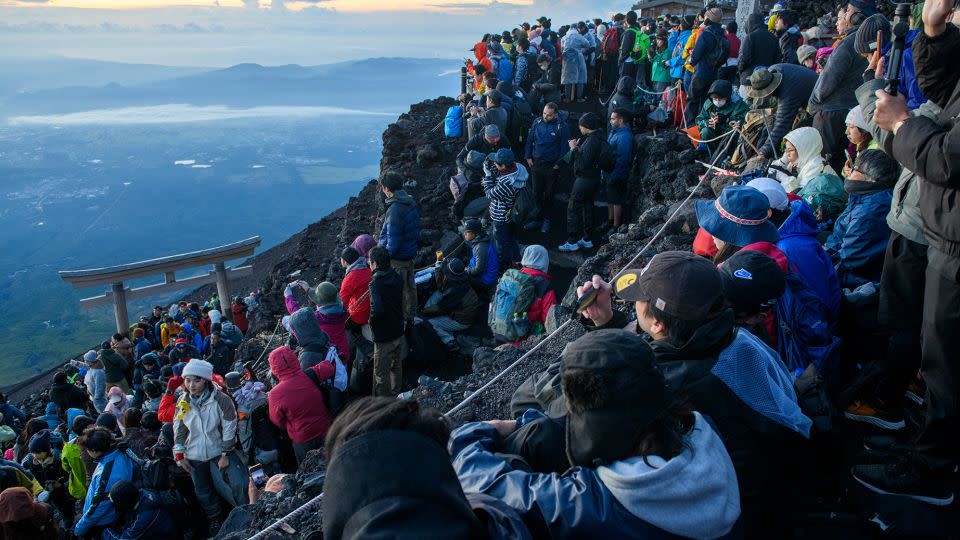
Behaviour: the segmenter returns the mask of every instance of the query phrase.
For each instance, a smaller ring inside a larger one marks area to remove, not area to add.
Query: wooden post
[[[220,299],[221,312],[224,318],[228,320],[232,320],[232,314],[231,310],[232,304],[232,298],[229,292],[227,275],[224,263],[220,262],[214,264],[218,294]]]
[[[124,334],[129,331],[128,311],[127,311],[125,290],[122,281],[111,284],[112,295],[114,302],[115,319],[118,333]]]

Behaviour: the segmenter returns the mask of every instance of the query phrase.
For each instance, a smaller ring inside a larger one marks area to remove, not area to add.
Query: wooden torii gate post
[[[112,289],[105,294],[80,300],[81,308],[88,309],[113,304],[118,332],[123,333],[129,331],[129,320],[126,301],[171,293],[186,288],[193,288],[212,283],[216,283],[221,303],[221,312],[228,320],[231,316],[230,305],[231,299],[228,284],[230,278],[252,275],[252,266],[225,268],[225,261],[251,256],[262,240],[257,236],[234,243],[198,251],[103,268],[62,271],[58,272],[61,278],[78,289],[109,285]],[[212,263],[214,268],[208,274],[177,280],[175,271],[192,268]],[[124,286],[125,281],[163,274],[164,282],[131,289]]]

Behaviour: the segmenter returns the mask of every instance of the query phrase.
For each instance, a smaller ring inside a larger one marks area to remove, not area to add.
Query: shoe
[[[540,221],[532,221],[524,225],[524,230],[529,231],[533,231],[538,229],[542,226]]]
[[[926,391],[924,382],[917,377],[911,381],[904,395],[908,399],[915,403],[918,406],[922,407],[926,401],[924,397]]]
[[[900,435],[873,435],[864,438],[863,445],[865,450],[876,454],[895,455],[905,456],[915,451],[916,447],[915,442],[908,437]]]
[[[580,239],[578,243],[580,247],[587,249],[591,249],[594,247],[592,242],[588,239]]]
[[[540,231],[540,232],[545,234],[550,232],[551,227],[549,219],[544,219],[541,226]]]
[[[580,243],[572,243],[568,242],[558,246],[558,250],[562,252],[574,252],[580,249]]]
[[[906,425],[903,416],[880,406],[874,406],[863,400],[855,400],[843,413],[844,417],[850,420],[866,423],[882,429],[891,430],[897,430],[904,429]]]
[[[895,495],[904,496],[936,506],[948,506],[954,501],[954,493],[942,479],[950,475],[944,475],[921,466],[917,462],[917,458],[903,458],[884,464],[855,465],[851,470],[854,480],[873,492],[886,495]]]

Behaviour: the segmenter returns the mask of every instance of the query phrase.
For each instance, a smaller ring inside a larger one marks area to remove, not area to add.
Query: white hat
[[[778,210],[782,210],[786,208],[789,202],[785,188],[781,183],[774,179],[765,178],[757,178],[747,183],[746,185],[763,193],[767,198],[772,209]]]
[[[182,372],[182,377],[185,378],[188,376],[195,376],[212,382],[213,372],[213,367],[211,363],[203,360],[193,359],[187,363]]]
[[[97,359],[97,355],[96,351],[92,350],[89,350],[88,352],[84,354],[83,359],[86,363],[95,363]]]
[[[110,401],[112,403],[118,403],[122,400],[122,396],[119,394],[115,394],[111,396]]]
[[[857,105],[848,112],[845,120],[845,124],[855,126],[864,131],[869,133],[869,127],[864,118],[861,107]]]

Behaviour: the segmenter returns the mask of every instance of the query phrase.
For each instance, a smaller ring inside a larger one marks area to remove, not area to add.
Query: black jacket
[[[799,42],[801,38],[800,32],[798,27],[791,27],[793,28],[783,30],[782,32],[778,32],[779,47],[782,54],[781,59],[782,63],[799,64],[797,53],[799,46]]]
[[[601,178],[600,159],[601,153],[603,146],[606,141],[605,134],[602,130],[598,129],[586,136],[581,136],[579,146],[573,151],[574,163],[574,170],[575,176],[579,177],[597,179]]]
[[[960,157],[960,70],[956,70],[956,59],[960,51],[960,29],[948,24],[945,33],[932,38],[921,32],[913,43],[914,63],[920,88],[931,101],[943,109],[935,120],[920,116],[905,121],[895,136],[886,138],[885,146],[900,163],[921,178],[919,206],[921,210],[925,235],[932,247],[951,257],[960,257]]]
[[[232,370],[233,353],[231,348],[222,340],[215,346],[211,344],[207,353],[206,360],[212,364],[216,374],[224,375]]]
[[[776,64],[769,69],[781,73],[783,77],[782,81],[773,95],[777,98],[777,107],[774,119],[768,119],[770,132],[770,140],[764,149],[769,157],[774,155],[770,142],[778,148],[782,139],[792,128],[795,119],[799,111],[806,106],[817,80],[817,73],[803,66],[792,64]]]
[[[624,76],[619,79],[614,93],[609,100],[607,115],[608,120],[611,113],[618,108],[623,108],[627,110],[632,114],[636,113],[633,101],[636,84],[634,78],[629,76]]]
[[[862,84],[863,73],[867,66],[867,60],[855,52],[854,46],[857,31],[853,30],[846,35],[835,47],[818,79],[808,103],[808,108],[811,113],[825,112],[848,111],[858,104],[855,94],[856,89]]]
[[[373,274],[369,287],[371,308],[369,323],[376,343],[383,343],[395,340],[403,335],[404,318],[402,304],[403,281],[397,272],[391,268],[383,269],[378,268]]]
[[[535,99],[538,95],[543,97],[544,103],[553,102],[559,103],[561,95],[560,91],[561,83],[562,64],[560,60],[553,60],[547,70],[543,72],[538,80],[533,83],[533,89],[537,91],[529,94],[528,99]],[[531,102],[531,106],[535,105]]]
[[[738,61],[738,68],[741,84],[747,85],[754,68],[761,66],[771,66],[780,62],[782,56],[777,38],[768,30],[760,14],[753,14],[748,17],[746,28],[747,34],[741,45]]]
[[[465,164],[466,158],[470,151],[476,151],[485,154],[493,153],[502,148],[511,148],[512,144],[510,140],[505,134],[501,132],[501,137],[497,142],[492,144],[487,141],[481,129],[481,131],[469,139],[466,144],[457,155],[456,162],[458,168],[466,173],[469,171]],[[482,168],[476,181],[482,179],[483,173]]]
[[[86,410],[86,406],[89,401],[87,393],[79,387],[68,382],[60,384],[53,384],[49,392],[49,398],[51,402],[55,403],[60,414],[66,414],[67,409],[72,408],[76,408]]]

